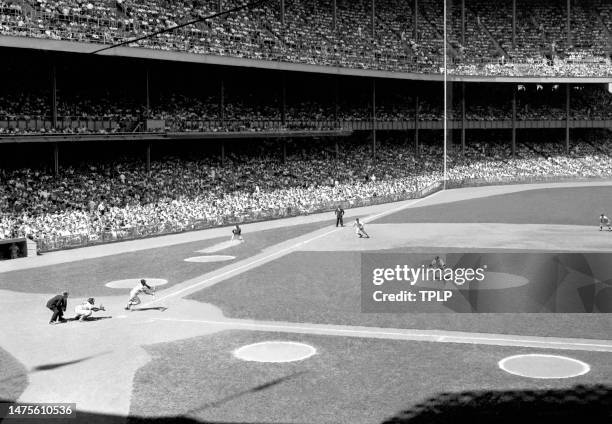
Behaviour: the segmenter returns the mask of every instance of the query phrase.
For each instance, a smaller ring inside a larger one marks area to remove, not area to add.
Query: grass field
[[[470,390],[515,390],[567,388],[577,384],[612,383],[612,366],[607,353],[581,352],[571,356],[591,363],[596,371],[574,379],[541,381],[509,375],[497,368],[497,362],[506,356],[534,352],[534,349],[469,345],[455,345],[351,338],[226,331],[215,335],[148,347],[148,351],[155,359],[136,373],[131,414],[142,416],[160,415],[167,416],[181,415],[206,422],[241,423],[371,423],[380,422],[401,410],[415,405],[441,392],[456,392]],[[280,340],[304,341],[315,347],[319,353],[305,361],[281,364],[246,362],[234,358],[230,352],[241,346],[265,340]]]
[[[103,286],[108,281],[143,277],[168,279],[168,287],[214,270],[232,262],[191,263],[183,260],[188,257],[206,255],[195,251],[209,247],[221,242],[229,240],[231,233],[228,229],[229,237],[192,242],[173,246],[143,250],[98,258],[78,261],[26,270],[0,273],[0,288],[14,291],[40,293],[40,292],[51,293],[67,290],[73,296],[97,296],[117,294],[116,290]],[[309,233],[329,224],[320,222],[285,228],[280,230],[264,230],[244,235],[246,242],[224,250],[218,254],[235,256],[234,261],[254,255],[266,248],[298,236]]]
[[[609,338],[612,333],[612,314],[551,314],[491,313],[485,314],[457,313],[361,313],[360,253],[318,252],[296,252],[270,263],[193,294],[189,298],[219,306],[227,317],[253,319],[265,321],[281,321],[400,328],[436,329],[512,334],[566,337]],[[421,259],[425,255],[414,255]]]
[[[441,204],[407,209],[378,219],[375,223],[436,223],[501,223],[524,224],[549,224],[598,226],[598,218],[601,213],[612,214],[612,188],[607,186],[583,188],[579,187],[546,189],[537,189]]]

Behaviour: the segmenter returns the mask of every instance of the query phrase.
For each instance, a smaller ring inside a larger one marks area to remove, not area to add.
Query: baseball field
[[[416,422],[437,422],[427,415],[435,406],[442,416],[446,404],[456,417],[460,407],[503,410],[515,399],[549,399],[542,405],[560,413],[562,404],[589,407],[593,411],[610,400],[612,391],[612,309],[612,276],[606,277],[608,256],[612,251],[612,232],[599,231],[598,215],[612,211],[612,186],[611,182],[483,187],[441,191],[427,198],[345,211],[345,227],[336,227],[333,212],[243,226],[244,242],[230,242],[231,227],[45,254],[35,258],[0,262],[0,362],[0,398],[18,405],[39,402],[75,402],[78,422],[141,422],[151,419],[214,423],[380,423],[401,415]],[[412,267],[425,269],[434,256],[441,256],[455,269],[464,261],[478,267],[484,261],[495,269],[494,278],[478,291],[457,286],[452,280],[432,283],[437,293],[452,292],[453,302],[408,306],[401,311],[368,311],[363,301],[368,282],[363,258],[397,257]],[[94,313],[92,321],[50,325],[46,300],[64,290],[69,292],[67,317],[72,317],[74,307],[90,296],[107,310]],[[155,296],[141,295],[142,303],[129,312],[124,309],[129,293],[142,277],[157,286]],[[359,216],[371,238],[357,238],[351,224]],[[587,277],[598,282],[594,290],[584,282]],[[564,263],[567,255],[582,255]]]

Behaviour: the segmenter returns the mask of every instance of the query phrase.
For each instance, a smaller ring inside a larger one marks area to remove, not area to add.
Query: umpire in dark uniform
[[[60,295],[56,295],[47,302],[46,307],[54,312],[49,324],[54,324],[67,321],[63,318],[63,314],[66,310],[67,304],[68,292],[64,292]]]
[[[337,228],[339,224],[341,227],[345,226],[343,224],[343,216],[345,212],[344,211],[340,205],[336,208],[335,213],[337,219],[336,220],[336,226]]]

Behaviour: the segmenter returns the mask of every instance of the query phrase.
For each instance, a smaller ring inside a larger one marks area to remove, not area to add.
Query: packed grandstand
[[[443,84],[420,76],[437,76],[442,70],[442,3],[434,0],[402,1],[288,0],[271,2],[128,44],[148,49],[148,59],[33,51],[19,46],[1,47],[6,66],[1,67],[0,114],[0,239],[30,237],[44,250],[328,210],[419,197],[449,185],[612,177],[612,96],[606,83],[592,83],[588,78],[612,75],[612,5],[602,0],[574,1],[568,15],[565,0],[516,0],[516,31],[512,31],[512,1],[469,0],[449,3],[448,73],[475,76],[478,80],[450,83],[447,109],[443,109]],[[175,1],[0,0],[0,40],[30,38],[78,42],[93,47],[132,40],[242,3],[227,0]],[[263,70],[244,66],[188,64],[156,58],[159,50],[287,63],[409,73],[417,78],[370,78],[302,71]],[[70,156],[71,144],[85,146],[89,136],[112,135],[111,155],[103,160],[85,151]],[[136,145],[141,155],[152,134],[170,142],[153,160],[124,153]],[[220,158],[218,136],[248,136]],[[180,152],[181,137],[205,135],[195,153]],[[448,170],[444,181],[442,130],[445,116],[449,125]],[[548,77],[582,77],[569,82],[546,82]],[[518,77],[511,82],[497,83],[490,76]],[[55,146],[55,165],[50,166],[48,145]],[[539,82],[521,81],[520,77],[543,77]],[[279,153],[280,146],[289,144],[289,152]],[[292,131],[303,132],[291,141]]]
[[[162,50],[318,65],[403,72],[441,72],[443,60],[443,3],[436,0],[405,1],[401,0],[297,0],[275,1],[270,0],[217,19],[208,20],[130,44],[130,46]],[[448,2],[447,25],[450,72],[463,75],[548,76],[606,76],[612,74],[612,4],[604,0],[585,0],[570,2],[563,0],[515,0],[515,15],[512,1],[467,0]],[[103,44],[124,42],[244,4],[242,0],[183,0],[170,2],[159,0],[134,1],[130,0],[0,0],[0,34]]]

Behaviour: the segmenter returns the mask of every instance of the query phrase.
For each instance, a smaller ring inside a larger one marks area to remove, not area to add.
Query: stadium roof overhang
[[[215,65],[291,71],[350,76],[392,79],[439,81],[443,80],[443,74],[409,73],[360,69],[293,63],[285,62],[211,55],[133,47],[119,47],[98,53],[103,56],[134,58],[146,60],[158,60],[176,62],[197,63]],[[6,47],[72,53],[89,54],[106,46],[101,44],[46,39],[26,37],[0,36],[0,47]],[[493,77],[449,75],[447,80],[455,82],[489,82],[512,83],[612,83],[612,77]]]

